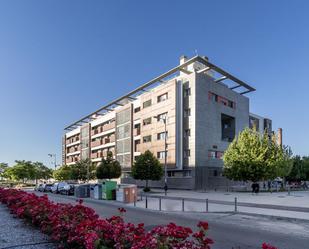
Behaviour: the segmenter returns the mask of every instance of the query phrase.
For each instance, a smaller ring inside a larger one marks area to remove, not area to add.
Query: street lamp
[[[56,154],[48,154],[49,157],[53,158],[54,156],[54,165],[56,171],[56,165],[57,167],[56,160]]]
[[[165,143],[164,158],[165,162],[164,163],[164,185],[165,197],[167,194],[167,188],[168,190],[167,181],[167,115],[163,115],[162,117],[156,116],[153,117],[157,119],[157,121],[161,121],[160,120],[164,122],[165,132],[164,139]]]

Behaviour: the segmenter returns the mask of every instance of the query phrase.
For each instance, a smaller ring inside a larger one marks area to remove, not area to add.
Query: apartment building
[[[63,139],[63,164],[73,164],[82,159],[89,158],[94,162],[100,162],[110,150],[123,168],[122,182],[130,183],[135,182],[130,176],[131,167],[136,157],[147,150],[151,150],[164,166],[166,161],[169,188],[196,189],[202,189],[226,187],[230,182],[222,176],[223,161],[222,157],[229,144],[240,131],[247,127],[256,127],[262,132],[266,129],[271,132],[271,120],[249,113],[249,99],[246,94],[255,90],[254,88],[210,62],[207,57],[197,56],[189,59],[182,55],[179,65],[144,84],[136,89],[66,127]],[[151,182],[153,186],[162,187],[164,182]]]

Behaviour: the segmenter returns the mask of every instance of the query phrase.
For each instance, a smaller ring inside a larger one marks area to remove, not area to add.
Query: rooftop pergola
[[[229,81],[232,85],[228,87],[235,91],[239,89],[241,90],[236,92],[240,94],[245,94],[256,90],[244,82],[233,76],[222,69],[211,63],[203,57],[198,55],[186,61],[182,64],[145,83],[139,87],[130,92],[107,104],[95,111],[84,117],[64,128],[65,131],[69,131],[73,130],[82,125],[90,122],[96,119],[96,117],[101,116],[113,110],[118,106],[123,106],[123,101],[127,99],[131,100],[135,100],[137,96],[138,96],[150,89],[160,84],[163,84],[169,78],[173,76],[177,76],[181,72],[187,74],[193,73],[185,69],[187,66],[195,62],[200,62],[207,67],[196,72],[201,73],[211,70],[219,76],[213,80],[218,83],[223,82],[225,83]]]

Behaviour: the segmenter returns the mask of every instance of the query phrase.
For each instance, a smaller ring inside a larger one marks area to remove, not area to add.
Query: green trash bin
[[[114,200],[115,198],[115,196],[113,194],[113,190],[115,191],[117,186],[117,182],[115,181],[104,181],[102,184],[102,198],[106,200]]]

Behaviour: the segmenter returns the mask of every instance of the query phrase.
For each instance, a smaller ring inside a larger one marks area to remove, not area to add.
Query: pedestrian
[[[260,189],[259,183],[256,183],[255,188],[255,193],[258,194],[259,193],[259,189]]]
[[[268,181],[268,191],[272,193],[272,187],[271,189],[272,185],[271,187],[271,181]]]
[[[252,190],[252,194],[256,193],[255,192],[255,190],[256,186],[254,181],[251,186]]]

